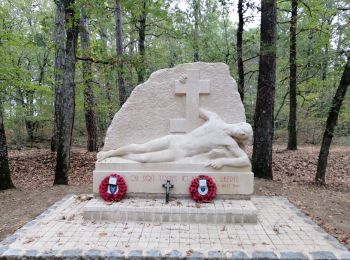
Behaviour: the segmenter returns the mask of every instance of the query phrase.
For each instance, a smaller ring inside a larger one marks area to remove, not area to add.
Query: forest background
[[[290,200],[329,232],[350,248],[350,170],[349,166],[350,122],[350,93],[345,93],[350,83],[349,45],[350,41],[350,2],[343,0],[202,0],[116,0],[112,1],[62,0],[0,0],[0,191],[0,213],[0,239],[33,218],[61,196],[69,192],[90,193],[96,151],[102,147],[105,133],[114,115],[125,101],[135,86],[145,81],[153,71],[182,63],[198,61],[209,62],[224,62],[229,66],[232,77],[236,79],[239,92],[244,103],[248,122],[255,127],[255,143],[248,150],[256,176],[274,180],[255,179],[255,194],[288,196]],[[315,185],[315,180],[324,184],[329,145],[336,144],[330,152],[326,186]],[[261,66],[261,61],[269,59],[268,66]],[[272,150],[271,131],[273,135],[274,146]],[[268,79],[267,85],[262,79]]]
[[[239,82],[237,63],[240,57],[237,53],[237,29],[238,17],[237,1],[164,1],[135,0],[122,2],[123,34],[123,65],[126,96],[128,96],[135,86],[148,78],[151,73],[161,68],[172,67],[178,64],[199,60],[205,62],[223,62],[229,65],[232,76]],[[10,0],[1,2],[0,7],[0,86],[6,133],[9,147],[18,149],[28,146],[36,146],[40,143],[48,144],[53,132],[55,89],[54,73],[55,53],[55,2],[48,0]],[[349,45],[349,5],[345,1],[312,0],[299,2],[296,32],[297,100],[297,126],[299,143],[320,144],[328,111],[346,61],[345,51]],[[84,62],[88,61],[91,65],[91,87],[93,91],[98,141],[98,146],[102,146],[105,132],[113,116],[120,108],[120,100],[117,80],[118,60],[116,52],[115,10],[113,1],[79,1],[74,4],[85,13],[86,23],[89,36],[89,52],[88,59],[83,60],[84,54],[79,42],[77,54],[75,112],[73,144],[86,146],[87,133],[84,112],[84,92],[87,88],[82,71]],[[274,140],[286,144],[289,110],[289,60],[291,1],[278,1],[277,14],[277,59],[275,112],[274,119],[275,133]],[[244,84],[244,101],[248,123],[253,123],[258,69],[260,34],[260,9],[257,1],[241,1],[244,22],[242,44],[242,52]],[[347,93],[335,132],[335,142],[341,144],[350,144],[350,115],[349,111],[350,97]]]

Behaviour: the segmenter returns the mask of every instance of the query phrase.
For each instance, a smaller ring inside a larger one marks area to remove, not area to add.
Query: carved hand
[[[223,167],[224,165],[224,163],[222,159],[217,159],[209,161],[206,165],[207,167],[209,166],[215,169],[219,169]]]

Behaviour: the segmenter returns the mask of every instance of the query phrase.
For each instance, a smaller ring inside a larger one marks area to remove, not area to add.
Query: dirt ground
[[[274,181],[255,179],[255,195],[278,195],[287,196],[289,200],[350,249],[350,147],[337,146],[332,148],[330,155],[327,176],[327,186],[318,186],[313,183],[315,172],[319,147],[313,146],[301,146],[298,151],[287,151],[281,146],[276,145],[274,149]],[[0,241],[38,215],[55,202],[70,193],[92,193],[92,173],[96,154],[86,152],[81,149],[75,148],[72,154],[72,162],[70,176],[70,186],[52,186],[53,178],[55,155],[46,149],[35,149],[10,152],[10,163],[12,171],[12,178],[17,188],[0,192]]]

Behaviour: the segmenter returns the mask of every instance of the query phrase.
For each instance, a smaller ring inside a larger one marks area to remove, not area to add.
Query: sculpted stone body
[[[224,166],[243,167],[250,164],[249,159],[244,150],[245,144],[252,139],[252,129],[250,125],[244,122],[235,124],[227,124],[216,114],[201,108],[198,115],[206,121],[203,125],[184,135],[174,134],[152,140],[143,144],[133,144],[127,145],[118,149],[98,153],[98,161],[111,157],[120,157],[131,160],[144,163],[165,162],[169,162],[178,161],[185,158],[203,154],[206,154],[208,158],[206,165],[218,169]]]
[[[135,87],[128,99],[116,114],[106,134],[103,150],[97,156],[93,178],[93,191],[98,194],[101,181],[107,176],[113,173],[117,173],[125,177],[128,187],[128,194],[135,195],[153,194],[157,196],[164,193],[163,184],[169,180],[174,187],[170,193],[187,197],[193,177],[203,175],[211,176],[217,184],[217,194],[232,198],[236,196],[249,197],[253,192],[254,175],[251,171],[251,164],[245,150],[245,146],[252,138],[252,128],[246,121],[244,109],[234,80],[230,75],[229,67],[223,63],[197,63],[180,64],[173,68],[164,69],[154,72],[147,81]]]

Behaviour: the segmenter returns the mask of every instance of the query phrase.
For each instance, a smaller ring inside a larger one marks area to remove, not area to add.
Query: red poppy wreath
[[[211,177],[203,175],[200,175],[192,180],[189,190],[191,197],[195,202],[200,203],[209,202],[211,201],[216,197],[217,187],[214,181]]]
[[[117,174],[111,174],[103,179],[100,184],[99,187],[99,191],[100,195],[105,201],[110,202],[117,202],[122,200],[125,196],[127,190],[127,186],[123,177]]]

